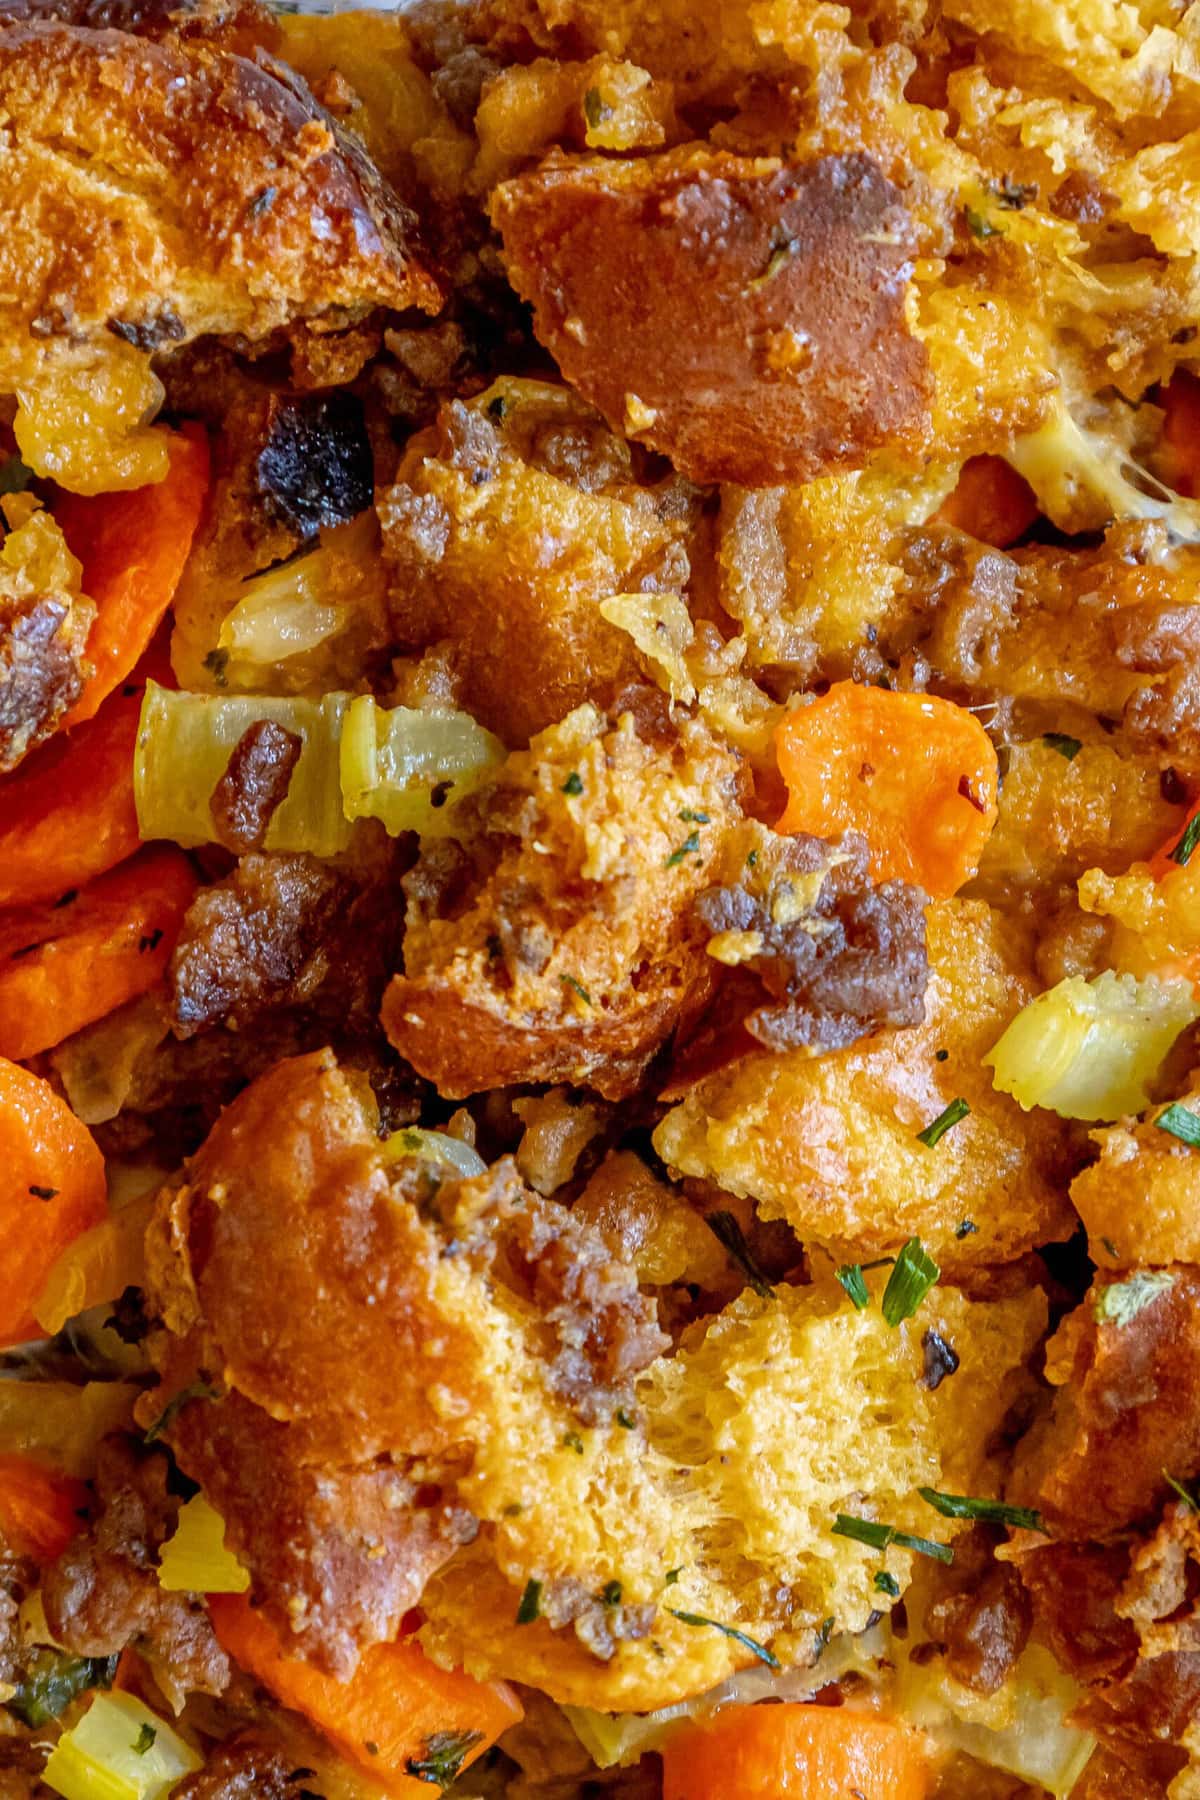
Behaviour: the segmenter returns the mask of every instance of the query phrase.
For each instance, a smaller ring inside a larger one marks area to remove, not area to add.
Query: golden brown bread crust
[[[277,49],[280,33],[274,17],[261,0],[0,0],[0,24],[53,23],[96,29],[113,29],[152,39],[177,38],[187,41],[201,40],[244,55],[252,55],[255,48]]]
[[[550,157],[539,169],[498,188],[491,213],[503,239],[510,280],[534,308],[537,336],[553,353],[567,379],[615,424],[670,457],[680,471],[699,482],[734,480],[749,487],[803,481],[838,468],[859,466],[876,445],[916,448],[927,436],[929,383],[926,350],[908,331],[903,308],[913,249],[911,222],[899,191],[865,155],[827,156],[797,166],[690,149],[628,163]]]
[[[0,344],[0,387],[19,392],[91,357],[128,346],[145,355],[207,333],[256,340],[304,317],[343,323],[377,306],[437,308],[438,284],[413,256],[414,218],[293,74],[258,51],[256,61],[204,46],[145,41],[121,32],[34,21],[0,31],[0,104],[6,119],[0,223]]]

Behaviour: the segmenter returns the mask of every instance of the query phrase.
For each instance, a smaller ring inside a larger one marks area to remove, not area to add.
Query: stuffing
[[[1200,1168],[1195,1149],[1160,1125],[1165,1108],[1157,1108],[1141,1121],[1128,1120],[1092,1133],[1099,1157],[1074,1178],[1070,1198],[1088,1231],[1090,1255],[1103,1270],[1184,1263],[1200,1265]],[[1197,1090],[1194,1085],[1173,1104],[1193,1115]]]
[[[80,693],[91,666],[86,660],[86,642],[96,612],[93,603],[80,591],[81,565],[69,550],[60,528],[31,496],[17,494],[5,500],[6,535],[0,550],[0,773],[13,769],[33,747],[51,735]]]
[[[1018,1447],[1010,1489],[1010,1498],[1039,1508],[1055,1536],[1105,1538],[1143,1521],[1169,1496],[1164,1471],[1186,1484],[1200,1471],[1200,1415],[1194,1397],[1200,1378],[1200,1279],[1194,1266],[1174,1265],[1164,1269],[1135,1269],[1115,1279],[1099,1273],[1083,1304],[1065,1319],[1046,1348],[1046,1376],[1056,1391],[1053,1404]]]
[[[1036,988],[1018,928],[980,901],[948,900],[931,905],[926,918],[930,972],[923,1025],[861,1039],[849,1048],[816,1058],[804,1049],[752,1054],[698,1083],[657,1128],[654,1144],[668,1166],[752,1198],[767,1218],[785,1218],[803,1242],[818,1244],[840,1260],[855,1261],[893,1253],[914,1233],[950,1271],[1016,1258],[1034,1245],[1070,1236],[1074,1220],[1062,1185],[1071,1163],[1070,1141],[1062,1122],[1042,1112],[1027,1114],[994,1089],[981,1059]],[[971,1110],[930,1149],[916,1136],[960,1096]]]
[[[499,187],[490,204],[513,286],[534,308],[536,333],[572,384],[630,437],[670,456],[677,469],[697,481],[737,480],[751,487],[798,481],[860,462],[884,442],[911,451],[924,447],[929,430],[926,353],[907,327],[904,296],[915,245],[902,195],[868,157],[837,155],[787,167],[689,148],[623,163],[552,161]]]
[[[494,783],[474,802],[479,829],[465,843],[429,839],[403,884],[408,900],[403,949],[404,972],[393,979],[384,998],[383,1023],[394,1048],[445,1093],[457,1097],[500,1084],[531,1080],[585,1083],[611,1099],[632,1092],[650,1059],[707,987],[710,967],[690,905],[716,865],[725,831],[739,816],[739,767],[736,759],[696,720],[671,721],[666,702],[653,689],[610,722],[592,705],[582,707],[509,758]]]
[[[603,700],[641,672],[628,636],[604,617],[598,603],[626,592],[677,593],[686,583],[694,499],[675,476],[644,485],[638,480],[631,448],[564,387],[506,379],[470,403],[452,402],[442,410],[436,430],[411,440],[393,484],[378,499],[385,554],[392,571],[391,620],[399,642],[408,649],[445,644],[458,672],[463,705],[510,744],[523,743],[587,698]]]
[[[82,491],[161,479],[167,450],[144,422],[162,400],[150,356],[207,333],[257,340],[302,318],[346,323],[379,305],[437,309],[440,290],[413,256],[414,217],[391,194],[362,153],[283,66],[211,49],[50,23],[28,23],[0,30],[0,102],[8,119],[3,242],[10,272],[1,319],[0,390],[18,396],[17,440],[30,466]]]

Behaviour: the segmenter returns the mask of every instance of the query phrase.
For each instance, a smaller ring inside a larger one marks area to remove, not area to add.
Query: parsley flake
[[[634,1429],[636,1425],[636,1416],[624,1407],[618,1407],[614,1415],[616,1424],[621,1428],[629,1430]]]
[[[1082,748],[1081,741],[1070,735],[1052,732],[1043,733],[1042,741],[1049,748],[1056,751],[1069,762],[1073,760]]]
[[[407,1774],[418,1780],[437,1786],[444,1791],[450,1787],[460,1774],[465,1760],[472,1750],[483,1741],[483,1733],[474,1730],[438,1732],[426,1741],[421,1756],[407,1759],[405,1766]]]
[[[926,1252],[917,1236],[908,1240],[901,1250],[884,1292],[881,1308],[885,1321],[894,1328],[915,1314],[925,1296],[940,1276],[940,1265]]]
[[[1005,227],[994,224],[984,213],[968,205],[964,207],[964,217],[968,228],[972,235],[978,239],[983,240],[999,235],[1005,235]]]
[[[523,1625],[533,1622],[541,1616],[541,1605],[543,1590],[543,1582],[531,1577],[526,1584],[515,1617],[516,1624]]]
[[[676,867],[689,855],[698,854],[700,847],[698,831],[692,831],[680,846],[666,858],[664,866],[668,869]]]
[[[569,773],[560,790],[563,794],[572,797],[577,797],[584,792],[584,784],[578,771],[573,770]]]
[[[739,1643],[767,1666],[775,1670],[780,1670],[779,1661],[770,1650],[747,1634],[733,1627],[699,1614],[671,1609],[667,1609],[673,1617],[690,1626],[710,1628]]]
[[[612,1608],[620,1605],[622,1597],[622,1584],[616,1580],[609,1580],[603,1587],[598,1597],[604,1606]]]
[[[156,1728],[145,1721],[141,1726],[138,1736],[131,1747],[136,1755],[142,1756],[146,1755],[156,1742],[157,1734]]]
[[[1186,1145],[1194,1147],[1200,1146],[1200,1115],[1176,1101],[1165,1108],[1154,1122],[1158,1128],[1165,1131]]]
[[[677,1583],[682,1572],[683,1565],[681,1565],[667,1571],[664,1580],[664,1586],[673,1586]]]
[[[918,1141],[930,1148],[934,1147],[946,1133],[970,1113],[970,1106],[963,1098],[958,1097],[951,1101],[941,1114],[916,1134]]]
[[[581,1455],[584,1453],[584,1441],[578,1432],[572,1430],[567,1432],[562,1439],[563,1446],[572,1450]]]

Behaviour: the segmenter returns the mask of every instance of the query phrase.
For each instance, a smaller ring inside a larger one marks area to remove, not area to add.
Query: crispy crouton
[[[1070,1235],[1074,1221],[1062,1184],[1071,1162],[1064,1126],[1043,1113],[1026,1114],[994,1088],[981,1059],[1036,988],[1021,938],[1011,922],[978,901],[952,900],[933,904],[926,915],[930,972],[924,1025],[866,1038],[842,1051],[816,1058],[802,1050],[750,1055],[698,1084],[656,1130],[655,1146],[669,1166],[753,1198],[765,1216],[786,1218],[803,1242],[819,1244],[843,1261],[893,1253],[915,1233],[948,1270],[1017,1257],[1035,1245]],[[959,1096],[970,1104],[968,1113],[930,1149],[916,1135]]]
[[[1090,1254],[1102,1269],[1186,1263],[1200,1265],[1200,1156],[1195,1148],[1160,1125],[1161,1108],[1153,1114],[1140,1122],[1128,1121],[1091,1133],[1100,1155],[1072,1182],[1071,1200],[1088,1230]],[[1194,1086],[1176,1104],[1193,1117],[1197,1091]]]
[[[17,441],[32,467],[82,491],[156,480],[165,465],[165,450],[142,424],[162,396],[150,370],[151,355],[207,333],[257,340],[301,319],[348,322],[375,306],[437,308],[439,286],[413,257],[413,216],[391,195],[354,141],[344,136],[290,70],[262,58],[254,62],[221,50],[49,23],[29,23],[0,30],[0,102],[8,122],[4,158],[5,301],[0,310],[0,389],[18,396]]]
[[[632,1092],[651,1057],[673,1031],[685,1006],[706,993],[711,969],[690,905],[713,871],[724,831],[738,815],[738,761],[697,721],[670,724],[662,697],[646,689],[660,727],[624,711],[611,726],[594,706],[583,707],[512,756],[481,803],[480,832],[465,851],[446,841],[428,842],[404,884],[409,902],[404,943],[404,973],[395,977],[384,999],[384,1028],[400,1053],[451,1097],[527,1080],[584,1082],[611,1099]]]
[[[748,487],[802,481],[834,469],[859,466],[879,444],[919,449],[929,432],[927,353],[906,326],[905,295],[915,244],[902,194],[867,156],[831,156],[793,166],[690,149],[625,162],[549,160],[536,172],[507,181],[493,196],[490,212],[503,240],[510,281],[534,307],[535,330],[569,380],[618,428],[671,458],[676,467],[696,481],[737,480]]]

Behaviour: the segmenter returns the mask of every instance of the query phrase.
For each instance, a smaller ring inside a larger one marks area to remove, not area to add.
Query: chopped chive
[[[181,1411],[190,1403],[197,1400],[217,1401],[224,1397],[224,1391],[202,1377],[177,1392],[144,1433],[144,1442],[148,1445],[156,1442],[163,1437]]]
[[[1180,838],[1169,853],[1170,860],[1182,867],[1188,864],[1200,840],[1200,811],[1189,820]]]
[[[664,1580],[664,1585],[671,1586],[677,1583],[682,1572],[682,1564],[667,1571]]]
[[[815,1656],[819,1659],[828,1646],[835,1624],[835,1618],[831,1616],[823,1620],[815,1635],[814,1646]]]
[[[564,973],[560,978],[561,982],[570,989],[590,1007],[592,1003],[590,994],[574,976]]]
[[[957,1097],[928,1125],[916,1134],[918,1141],[930,1148],[934,1147],[947,1132],[970,1113],[970,1106],[963,1098]]]
[[[862,1265],[842,1265],[835,1270],[836,1277],[857,1310],[864,1310],[869,1305],[870,1295],[863,1274]]]
[[[981,240],[1004,234],[1004,228],[994,224],[981,212],[967,205],[964,209],[965,221],[972,235]]]
[[[951,1564],[955,1558],[952,1547],[913,1535],[886,1524],[839,1513],[831,1529],[834,1535],[842,1536],[880,1550],[885,1550],[893,1545],[911,1550],[945,1564]]]
[[[689,808],[682,808],[678,815],[681,821],[689,823],[706,824],[710,822],[710,815],[706,812]]]
[[[1200,1146],[1200,1115],[1176,1101],[1169,1105],[1154,1121],[1157,1127],[1169,1133],[1183,1143],[1190,1146]]]
[[[605,1584],[600,1593],[599,1598],[606,1607],[615,1607],[620,1605],[622,1597],[622,1584],[616,1580],[611,1580]]]
[[[938,1280],[941,1268],[924,1249],[918,1237],[912,1237],[901,1249],[883,1295],[881,1309],[886,1322],[893,1328],[914,1315],[928,1291]]]
[[[1164,1479],[1180,1500],[1194,1513],[1200,1512],[1200,1505],[1184,1485],[1175,1478],[1164,1468],[1161,1472]]]
[[[921,1498],[944,1518],[963,1519],[1006,1525],[1015,1528],[1046,1533],[1042,1515],[1036,1510],[1010,1505],[1002,1501],[949,1494],[927,1487],[917,1489]]]
[[[624,1429],[630,1430],[636,1427],[636,1416],[624,1407],[618,1407],[614,1415],[616,1424]]]
[[[582,778],[577,770],[569,773],[560,790],[564,794],[571,797],[576,797],[582,794],[584,790]]]
[[[1115,1244],[1111,1238],[1107,1236],[1102,1236],[1100,1240],[1103,1247],[1107,1254],[1115,1260],[1119,1260],[1119,1252]]]
[[[707,1214],[704,1221],[745,1276],[748,1284],[759,1297],[770,1298],[774,1290],[753,1257],[739,1223],[731,1212],[721,1210]]]
[[[874,1574],[873,1583],[875,1590],[887,1595],[892,1598],[898,1598],[901,1591],[899,1581],[886,1570],[879,1570]]]
[[[515,1619],[516,1624],[523,1625],[533,1622],[541,1615],[541,1604],[543,1589],[543,1582],[531,1577],[527,1582],[518,1607]]]
[[[733,1627],[699,1614],[671,1609],[667,1609],[673,1617],[690,1626],[712,1628],[729,1638],[740,1643],[762,1662],[774,1670],[779,1670],[780,1664],[771,1651],[748,1635]]]
[[[681,845],[666,858],[664,866],[668,869],[678,866],[689,854],[698,854],[700,847],[698,831],[692,831]]]
[[[1081,741],[1067,734],[1048,732],[1043,734],[1042,741],[1047,747],[1056,751],[1070,763],[1082,748]]]
[[[584,1454],[584,1443],[579,1433],[575,1431],[567,1431],[562,1440],[563,1445],[579,1454]]]
[[[583,109],[588,127],[594,129],[612,116],[613,108],[604,99],[599,89],[590,87],[585,93],[583,100]]]

